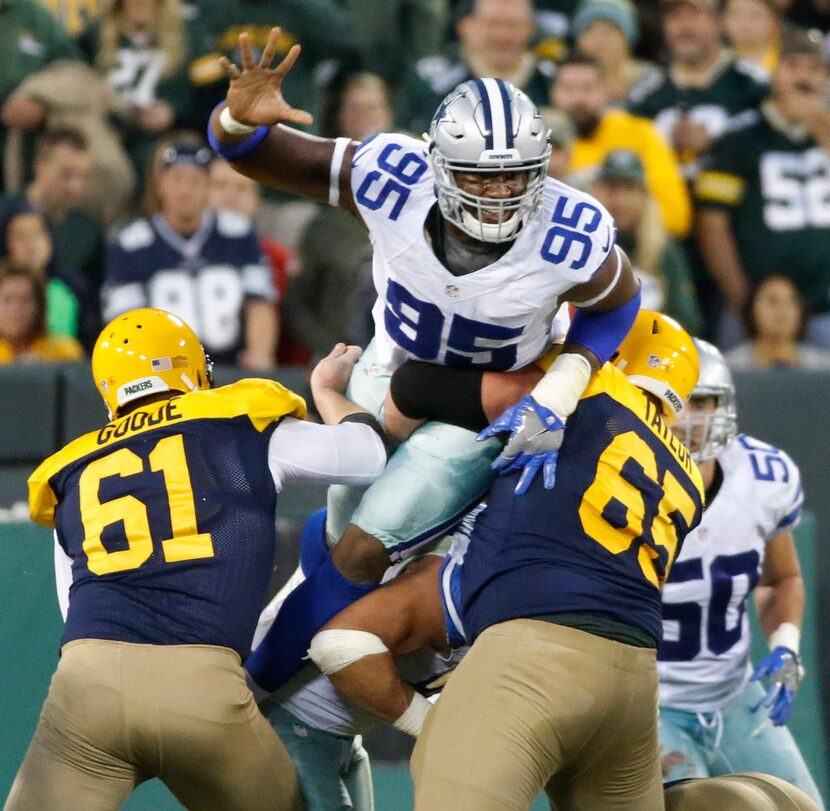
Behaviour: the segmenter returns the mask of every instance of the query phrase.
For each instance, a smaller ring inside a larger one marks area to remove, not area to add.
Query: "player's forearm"
[[[412,701],[415,691],[400,678],[391,653],[384,653],[365,657],[329,676],[336,689],[344,696],[387,723],[393,723],[402,716]]]
[[[307,134],[283,125],[272,126],[267,136],[258,147],[247,156],[230,161],[236,170],[262,184],[280,190],[310,198],[322,202],[328,202],[329,196],[331,166],[335,141]],[[208,125],[213,136],[220,144],[230,146],[242,144],[250,135],[235,135],[227,132],[219,121],[224,104],[213,111]]]
[[[353,414],[368,414],[367,411],[346,398],[342,393],[330,388],[312,386],[312,393],[316,409],[324,423],[328,425],[335,425],[340,423],[344,418]]]
[[[800,575],[791,575],[767,586],[759,586],[755,591],[755,599],[759,620],[765,636],[769,639],[785,622],[800,629],[802,624],[805,604],[805,594],[803,581]]]

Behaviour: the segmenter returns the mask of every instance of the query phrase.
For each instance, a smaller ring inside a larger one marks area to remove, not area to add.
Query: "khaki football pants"
[[[622,644],[570,628],[538,620],[520,619],[497,624],[482,633],[450,679],[435,707],[430,711],[414,751],[411,765],[415,787],[415,811],[526,811],[544,787],[555,811],[661,811],[664,807],[658,741],[656,651]]]
[[[777,777],[758,773],[740,773],[724,776],[683,781],[668,787],[665,792],[666,811],[719,811],[723,809],[730,811],[819,811],[819,806],[801,790]]]
[[[150,777],[159,777],[186,808],[209,811],[293,811],[304,808],[294,768],[284,746],[258,708],[246,683],[237,653],[225,648],[194,645],[145,645],[97,640],[78,640],[65,645],[36,730],[5,806],[5,811],[108,811],[118,809],[137,785]]]

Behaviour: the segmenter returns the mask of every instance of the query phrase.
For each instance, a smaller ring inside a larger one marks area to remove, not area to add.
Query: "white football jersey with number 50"
[[[663,590],[663,641],[658,653],[658,671],[660,679],[660,705],[690,712],[710,712],[723,708],[742,691],[747,679],[750,636],[745,602],[761,577],[767,542],[798,524],[803,498],[799,470],[789,456],[779,449],[746,435],[739,435],[716,457],[723,474],[722,485],[704,511],[700,525],[686,537]]]
[[[534,360],[550,346],[554,318],[565,292],[590,280],[610,254],[617,234],[611,216],[594,198],[551,178],[546,179],[541,210],[521,231],[509,250],[493,264],[463,276],[454,276],[436,257],[423,229],[428,214],[436,202],[433,177],[424,142],[406,136],[382,134],[360,144],[352,161],[351,182],[355,203],[368,228],[374,249],[373,272],[378,298],[374,308],[375,346],[379,362],[391,370],[410,357],[443,365],[505,370],[524,366]]]

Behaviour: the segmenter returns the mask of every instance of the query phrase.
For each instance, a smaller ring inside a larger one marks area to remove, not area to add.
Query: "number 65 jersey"
[[[379,363],[391,370],[410,358],[453,366],[469,366],[500,371],[523,366],[535,360],[550,345],[553,319],[565,293],[574,286],[587,282],[602,265],[613,248],[616,232],[611,216],[595,199],[551,178],[546,179],[540,211],[523,227],[510,249],[494,263],[464,276],[455,276],[438,260],[423,230],[428,213],[437,203],[433,177],[424,142],[406,136],[385,134],[372,137],[357,148],[352,162],[351,181],[355,203],[369,231],[374,248],[373,273],[378,298],[374,308],[375,346]]]
[[[803,497],[798,468],[785,452],[746,435],[739,435],[716,457],[723,474],[722,485],[704,511],[700,525],[687,536],[663,590],[663,640],[658,652],[661,706],[692,712],[710,712],[723,708],[742,691],[748,676],[750,635],[745,602],[761,577],[766,544],[782,532],[793,529],[799,522]]]

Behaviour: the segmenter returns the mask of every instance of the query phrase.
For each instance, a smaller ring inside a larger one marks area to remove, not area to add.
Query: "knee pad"
[[[331,629],[318,632],[313,638],[307,654],[325,676],[332,675],[367,656],[389,652],[388,649],[378,636],[368,632],[346,629]]]
[[[801,790],[782,780],[769,775],[757,773],[739,773],[712,778],[692,779],[669,786],[665,791],[666,811],[709,811],[713,809],[728,809],[732,811],[818,811],[818,806]]]

